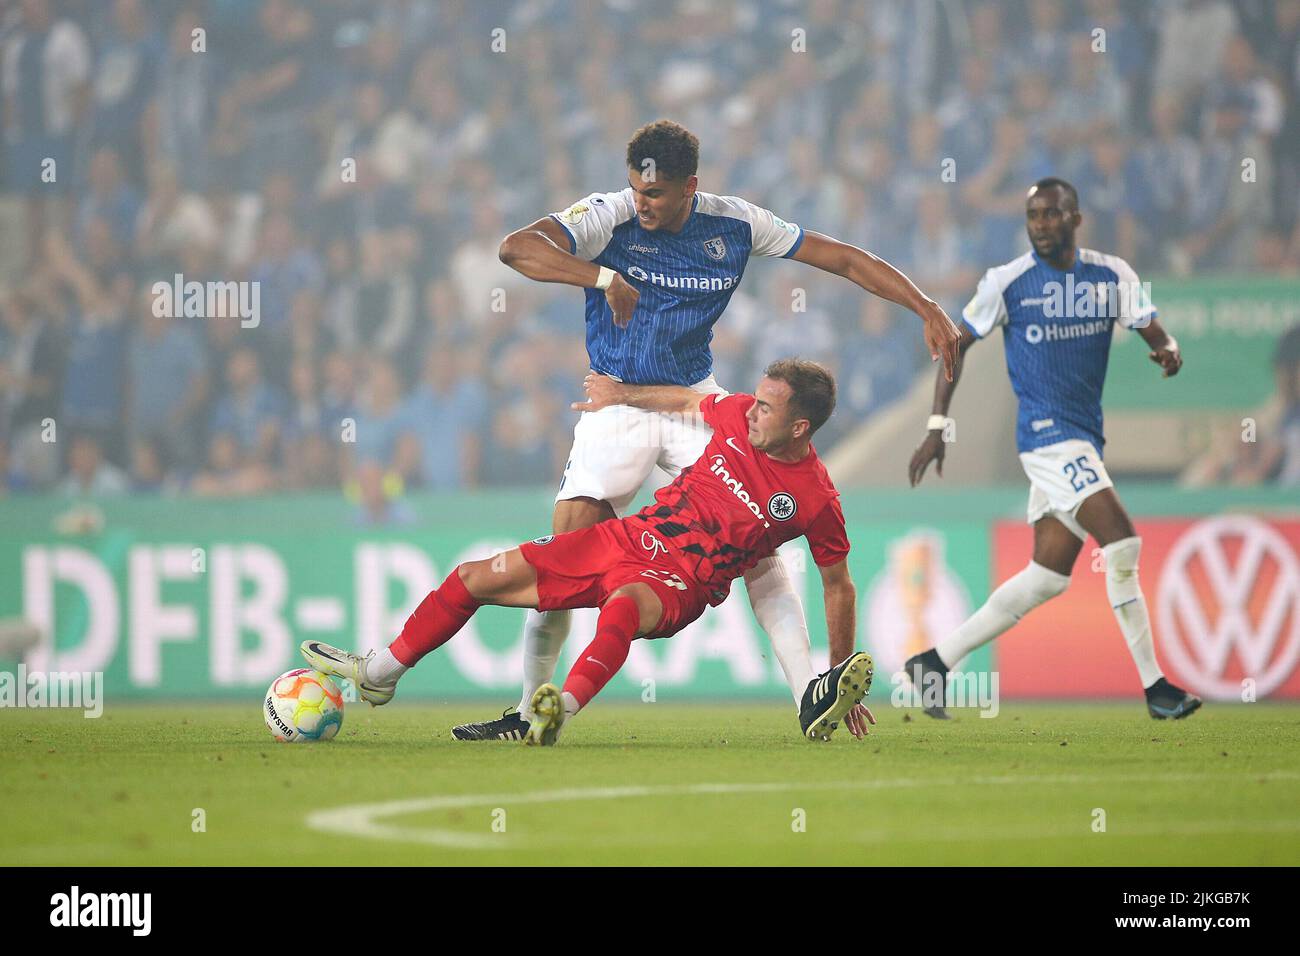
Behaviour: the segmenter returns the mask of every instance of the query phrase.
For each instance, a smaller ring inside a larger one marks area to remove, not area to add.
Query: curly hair
[[[803,418],[810,422],[809,434],[815,433],[830,417],[836,405],[837,388],[833,376],[822,364],[813,361],[795,358],[788,358],[773,362],[764,370],[765,377],[784,382],[791,388],[792,394],[789,404],[794,419]]]
[[[638,129],[628,143],[626,157],[628,168],[642,172],[646,169],[645,160],[652,160],[656,174],[667,180],[683,180],[697,173],[699,158],[699,141],[697,137],[678,123],[668,120],[657,120]]]

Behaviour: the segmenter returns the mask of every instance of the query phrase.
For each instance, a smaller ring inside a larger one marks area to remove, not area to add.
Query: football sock
[[[366,675],[369,680],[380,684],[384,684],[397,679],[410,668],[398,661],[390,648],[384,648],[376,653],[366,664]]]
[[[425,655],[443,644],[458,632],[480,606],[466,588],[460,577],[458,565],[439,588],[429,593],[407,620],[400,635],[388,646],[398,662],[407,667],[413,666]]]
[[[520,715],[526,720],[531,719],[530,703],[533,695],[540,686],[552,679],[561,650],[570,630],[571,611],[566,609],[541,612],[529,609],[526,616],[523,665],[524,675],[523,693],[518,708]]]
[[[582,653],[570,672],[563,686],[564,697],[572,696],[576,705],[573,713],[585,706],[605,685],[625,662],[640,621],[639,607],[631,597],[619,596],[607,601],[600,612],[595,638]]]
[[[1012,626],[1029,611],[1067,589],[1070,578],[1031,561],[1027,566],[996,589],[979,609],[952,633],[939,641],[935,647],[945,667],[952,668],[970,652],[997,637]]]
[[[809,634],[802,604],[781,557],[775,554],[761,560],[745,577],[747,593],[756,619],[769,638],[798,708],[807,685],[816,677],[811,663]]]
[[[1141,537],[1131,536],[1102,547],[1105,560],[1107,594],[1114,613],[1138,670],[1143,688],[1149,687],[1163,676],[1156,659],[1148,612],[1138,579],[1138,563],[1141,547]]]

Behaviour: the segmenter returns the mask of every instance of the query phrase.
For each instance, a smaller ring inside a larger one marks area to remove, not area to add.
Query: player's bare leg
[[[300,648],[305,659],[316,669],[331,675],[354,681],[361,698],[375,706],[390,702],[400,677],[423,657],[453,637],[483,604],[512,607],[535,607],[538,601],[536,573],[516,548],[488,559],[465,563],[454,569],[440,587],[429,593],[408,619],[400,635],[385,649],[360,655],[315,641],[304,641]]]
[[[1032,609],[1061,593],[1068,587],[1071,570],[1083,543],[1072,531],[1056,518],[1045,516],[1035,523],[1033,558],[1028,565],[997,588],[980,608],[955,631],[938,642],[936,647],[909,659],[904,666],[905,672],[921,692],[924,712],[939,719],[949,719],[944,705],[947,671],[973,650],[992,640],[1007,630]]]
[[[543,612],[531,610],[527,613],[524,626],[523,693],[517,708],[507,708],[499,718],[452,727],[453,738],[463,740],[517,740],[526,732],[531,711],[531,701],[536,689],[552,679],[561,650],[570,630],[571,611],[563,609]],[[582,529],[617,516],[607,502],[588,497],[578,497],[556,502],[552,524],[553,533],[559,534]]]
[[[1080,525],[1092,535],[1101,546],[1105,561],[1106,589],[1111,606],[1137,668],[1143,686],[1150,715],[1156,719],[1183,718],[1201,707],[1201,700],[1168,681],[1164,676],[1156,659],[1148,612],[1138,579],[1138,568],[1141,540],[1113,488],[1107,488],[1088,497],[1079,508],[1076,517]]]
[[[533,694],[529,704],[533,714],[524,739],[526,745],[548,746],[555,743],[565,720],[579,712],[605,685],[625,663],[633,639],[652,632],[658,625],[663,613],[662,602],[651,586],[641,583],[632,583],[616,589],[602,605],[595,637],[568,675],[562,690],[551,683],[544,683]]]

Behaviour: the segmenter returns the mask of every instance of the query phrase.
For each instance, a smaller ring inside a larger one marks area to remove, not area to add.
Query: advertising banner
[[[256,697],[274,676],[300,663],[297,645],[309,637],[363,652],[389,644],[419,601],[461,562],[490,556],[546,531],[546,504],[483,497],[421,501],[420,520],[400,528],[360,528],[336,502],[315,510],[309,503],[165,501],[104,504],[102,527],[78,533],[57,533],[58,509],[42,502],[48,521],[28,514],[0,538],[0,618],[21,615],[52,637],[26,660],[27,670],[102,672],[107,698]],[[959,623],[989,580],[986,521],[946,522],[942,530],[919,524],[855,520],[849,503],[850,568],[858,587],[859,645],[875,652],[882,675]],[[626,666],[608,688],[609,697],[784,697],[789,690],[738,580],[729,599],[671,640],[636,641]],[[500,696],[504,704],[514,702],[522,678],[523,610],[484,607],[457,636],[403,680],[404,695],[431,698]],[[820,577],[801,540],[782,548],[782,556],[804,603],[818,670],[826,666],[826,631]],[[596,610],[576,610],[559,670],[561,676],[594,635]],[[875,690],[887,695],[890,681],[882,676]]]
[[[1218,514],[1190,520],[1169,519],[1137,521],[1136,528],[1143,541],[1139,574],[1150,614],[1159,663],[1169,679],[1206,699],[1235,700],[1300,697],[1300,521],[1242,514]],[[1009,697],[1130,697],[1141,691],[1138,675],[1107,599],[1103,557],[1091,539],[1080,555],[1068,591],[1029,614],[997,642],[995,654],[1003,693]],[[993,532],[995,580],[1001,583],[1024,566],[1032,552],[1032,528],[1020,522],[999,522]]]

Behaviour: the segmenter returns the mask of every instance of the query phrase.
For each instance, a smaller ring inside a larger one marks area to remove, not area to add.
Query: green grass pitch
[[[877,704],[878,727],[861,743],[840,731],[828,745],[801,740],[791,710],[776,704],[597,704],[571,724],[558,748],[534,749],[511,743],[461,743],[449,738],[451,724],[491,714],[491,705],[349,704],[340,737],[322,745],[280,745],[270,739],[255,700],[248,705],[118,706],[94,721],[64,710],[0,711],[0,865],[596,864],[1081,865],[1295,865],[1300,857],[1300,706],[1289,704],[1209,705],[1184,722],[1152,722],[1139,701],[1099,704],[1004,704],[998,717],[981,720],[973,710],[946,724]],[[204,832],[195,832],[196,810],[202,810]]]

